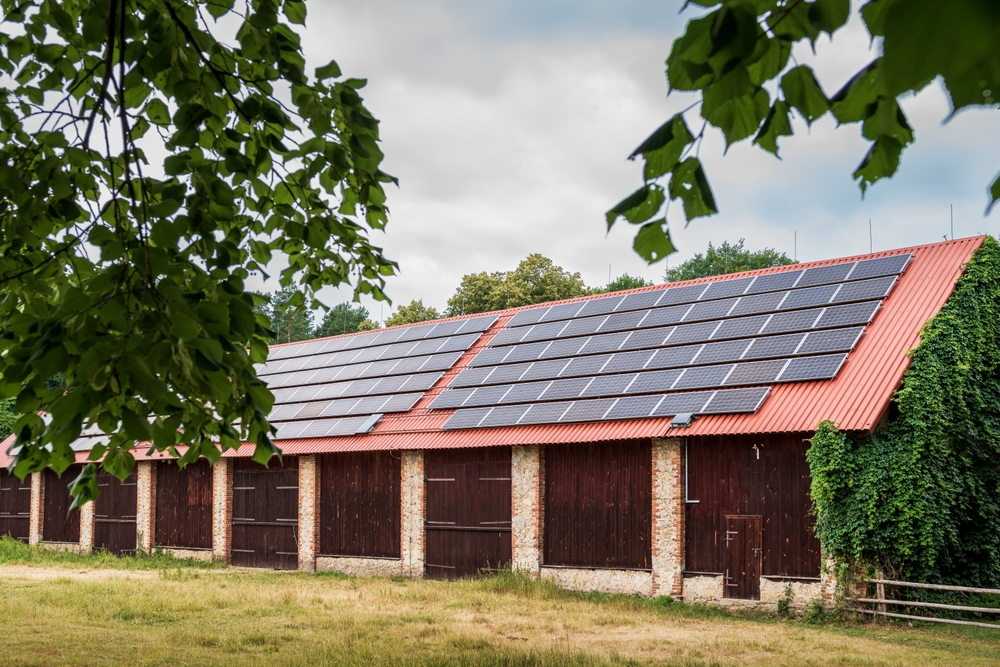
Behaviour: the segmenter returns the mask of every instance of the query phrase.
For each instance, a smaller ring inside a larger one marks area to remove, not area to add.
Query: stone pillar
[[[79,553],[84,554],[88,554],[92,552],[94,547],[94,538],[95,518],[94,513],[95,505],[94,501],[89,501],[80,506],[80,530]]]
[[[43,540],[44,500],[44,481],[43,472],[36,472],[31,474],[30,508],[29,523],[29,545],[39,545]]]
[[[213,557],[231,563],[232,535],[232,507],[233,463],[231,458],[220,458],[213,466],[213,520],[212,524],[213,536]]]
[[[152,552],[154,544],[156,515],[155,501],[156,493],[156,461],[138,461],[137,466],[137,514],[136,519],[137,541],[137,548],[148,554]]]
[[[682,577],[685,542],[684,532],[683,441],[679,438],[653,439],[652,447],[652,597],[669,596],[680,598],[683,593],[683,582]]]
[[[511,496],[512,522],[512,569],[528,571],[534,578],[540,574],[541,561],[542,495],[542,451],[539,445],[512,446]]]
[[[420,578],[424,577],[425,559],[425,472],[423,451],[402,451],[401,474],[401,549],[403,575],[413,578]]]
[[[319,527],[319,482],[318,457],[314,455],[304,455],[298,457],[298,552],[299,570],[313,573],[316,569],[316,559],[318,551]]]

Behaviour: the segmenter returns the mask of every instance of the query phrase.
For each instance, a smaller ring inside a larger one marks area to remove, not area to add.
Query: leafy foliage
[[[1000,244],[989,236],[966,268],[947,304],[925,327],[900,390],[896,394],[887,426],[856,442],[830,422],[820,423],[807,455],[811,468],[817,532],[825,549],[836,557],[881,569],[892,577],[1000,587],[1000,342]]]
[[[394,180],[380,170],[378,122],[361,103],[361,79],[343,79],[335,61],[307,75],[300,40],[292,25],[306,20],[302,0],[250,0],[237,11],[231,1],[129,0],[0,0],[6,26],[0,36],[0,69],[10,82],[0,97],[0,398],[15,398],[19,452],[13,468],[19,476],[50,466],[60,472],[74,459],[69,445],[87,425],[112,435],[90,455],[108,471],[124,478],[135,465],[129,450],[140,441],[162,451],[186,445],[182,464],[249,441],[257,444],[255,458],[262,463],[276,453],[267,419],[274,397],[255,375],[253,363],[265,361],[269,320],[253,312],[259,299],[245,289],[245,279],[280,253],[287,259],[280,284],[300,286],[287,303],[301,309],[321,286],[354,283],[356,293],[383,299],[384,278],[396,268],[369,240],[368,231],[386,225],[384,183]],[[89,465],[71,487],[78,503],[96,497],[95,465]],[[45,381],[58,373],[66,386],[52,391]],[[42,410],[52,416],[47,425],[36,415]],[[223,40],[226,25],[236,31]]]
[[[881,54],[853,76],[839,91],[829,98],[810,67],[789,62],[794,44],[808,41],[812,46],[823,32],[831,36],[849,20],[850,0],[693,0],[689,3],[714,10],[689,22],[683,35],[674,41],[665,65],[669,91],[690,91],[698,93],[702,128],[696,135],[689,129],[684,111],[667,120],[629,156],[644,159],[643,185],[608,211],[606,216],[609,229],[621,218],[640,226],[633,248],[650,264],[674,252],[662,206],[680,198],[687,221],[719,212],[697,151],[708,124],[722,131],[727,147],[746,138],[777,157],[779,138],[794,135],[790,115],[794,109],[809,125],[829,112],[839,124],[862,123],[862,135],[872,144],[853,175],[863,193],[874,183],[897,172],[903,150],[914,141],[913,131],[897,100],[939,78],[948,92],[953,113],[971,106],[994,105],[1000,96],[1000,4],[992,0],[868,0],[859,10],[872,39],[882,39]],[[1000,175],[989,188],[989,209],[1000,197]]]
[[[401,305],[397,309],[385,322],[385,326],[393,326],[405,324],[412,324],[437,319],[441,316],[435,308],[425,306],[422,300],[413,300],[409,305]]]
[[[623,274],[611,282],[605,288],[592,288],[588,291],[592,294],[608,293],[645,287],[653,285],[653,282],[644,279],[640,277],[634,277],[627,274]]]
[[[313,331],[313,337],[317,338],[362,331],[361,324],[369,322],[369,311],[361,305],[355,305],[345,302],[332,307],[328,310],[320,323]]]
[[[676,267],[668,269],[665,275],[665,281],[673,282],[792,264],[795,262],[784,253],[779,252],[772,248],[767,248],[757,251],[750,251],[744,248],[744,238],[733,244],[725,241],[717,248],[710,242],[706,254],[697,253],[690,259]]]
[[[530,255],[520,262],[514,271],[471,274],[464,275],[460,286],[448,301],[446,315],[451,316],[484,312],[581,296],[591,292],[586,288],[579,272],[573,273],[568,272],[548,258],[536,253]]]
[[[312,314],[305,307],[292,305],[292,300],[297,291],[295,287],[287,287],[276,292],[264,295],[265,301],[258,303],[255,307],[255,312],[262,314],[269,320],[273,334],[269,342],[275,344],[296,342],[314,338]]]
[[[15,424],[20,415],[15,409],[13,399],[4,399],[0,401],[0,440],[6,439],[13,432]]]

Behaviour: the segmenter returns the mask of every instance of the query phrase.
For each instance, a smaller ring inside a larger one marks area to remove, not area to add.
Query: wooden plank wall
[[[493,571],[509,565],[512,556],[511,533],[511,447],[488,447],[471,449],[431,450],[425,452],[426,505],[426,573],[428,577],[446,579],[473,576],[482,571]]]
[[[726,566],[725,523],[727,515],[762,516],[762,540],[761,575],[768,576],[818,577],[820,573],[820,544],[813,532],[813,519],[810,515],[811,501],[809,494],[811,479],[805,456],[809,443],[804,441],[808,434],[772,434],[768,435],[703,437],[689,439],[687,449],[687,499],[700,501],[686,504],[686,570],[692,572],[722,573]]]
[[[273,459],[267,468],[247,459],[235,459],[233,475],[233,508],[232,563],[239,566],[278,569],[298,569],[297,529],[298,519],[298,457],[284,457],[283,463]]]
[[[57,542],[78,543],[80,538],[80,514],[79,509],[69,510],[73,500],[67,485],[81,473],[82,465],[74,464],[69,467],[60,476],[50,469],[46,469],[43,474],[44,486],[43,498],[44,502],[42,525],[42,539],[46,542]]]
[[[137,480],[135,472],[122,481],[113,475],[102,473],[95,475],[100,494],[95,502],[94,511],[94,545],[96,549],[104,549],[117,555],[133,553],[137,545],[136,523],[137,505]]]
[[[6,470],[0,470],[0,535],[7,535],[28,542],[30,528],[29,524],[30,514],[31,479],[30,475],[22,481]]]
[[[375,557],[399,558],[401,510],[400,497],[401,473],[400,452],[385,452],[331,453],[320,457],[320,554],[334,556]]]
[[[548,446],[545,451],[545,501],[543,563],[549,565],[612,568],[651,569],[651,510],[652,468],[650,441],[617,441],[601,443]]]
[[[213,503],[212,466],[207,460],[202,459],[181,469],[172,461],[156,461],[155,533],[154,542],[157,546],[197,549],[212,549],[212,517]]]

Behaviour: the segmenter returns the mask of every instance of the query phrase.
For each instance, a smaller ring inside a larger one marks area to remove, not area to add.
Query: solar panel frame
[[[883,299],[889,294],[897,281],[897,276],[885,276],[876,278],[855,281],[842,284],[841,288],[835,296],[831,299],[830,303],[837,303],[875,299]]]
[[[714,299],[724,298],[742,295],[746,290],[754,281],[755,277],[749,277],[737,279],[721,280],[710,283],[704,294],[700,295],[699,300]]]
[[[621,373],[641,370],[645,368],[656,351],[654,350],[640,350],[636,351],[622,352],[614,354],[602,370],[602,373]]]
[[[489,427],[508,426],[516,424],[528,409],[527,405],[514,405],[510,406],[499,406],[494,408],[480,423],[480,427]]]
[[[770,358],[789,357],[793,355],[805,337],[806,333],[794,333],[782,335],[754,338],[741,358],[743,360],[757,360]]]
[[[458,409],[441,428],[445,430],[456,430],[476,427],[489,413],[494,408],[470,408],[466,409]]]
[[[682,375],[682,370],[678,369],[670,369],[672,370],[650,371],[637,374],[634,380],[624,393],[631,394],[662,393],[672,390],[677,380]]]
[[[685,322],[718,319],[727,317],[730,311],[737,303],[739,299],[733,298],[700,302],[693,304],[682,320]]]
[[[765,274],[756,276],[754,281],[744,292],[745,295],[756,294],[767,292],[780,291],[794,288],[805,270],[799,270],[778,272],[769,274]]]
[[[760,384],[769,384],[775,382],[789,361],[788,359],[777,359],[772,360],[738,363],[721,386],[740,386]]]
[[[578,354],[589,354],[617,351],[629,336],[631,332],[616,332],[589,337],[584,345],[580,350]]]
[[[599,421],[604,419],[604,415],[610,410],[619,399],[615,398],[607,398],[605,399],[595,399],[574,401],[561,417],[558,423],[564,423],[594,421]]]
[[[672,390],[697,389],[721,386],[734,367],[733,363],[716,366],[686,367],[683,372],[671,388]]]
[[[791,290],[778,307],[778,311],[797,310],[827,304],[840,288],[840,284],[834,284],[830,285],[822,285],[810,288]]]
[[[562,371],[569,362],[569,359],[556,359],[558,360],[540,361],[534,362],[525,372],[520,379],[522,382],[527,381],[557,378]]]
[[[881,301],[873,301],[827,307],[815,323],[813,328],[838,327],[861,324],[865,325],[869,324],[878,311],[881,305]]]
[[[856,262],[845,262],[806,269],[803,275],[795,287],[806,287],[818,285],[843,282],[852,271]]]
[[[619,304],[616,310],[620,311],[645,309],[650,308],[655,305],[662,297],[665,290],[661,289],[630,294],[626,296]]]
[[[902,274],[913,257],[911,253],[900,254],[860,261],[855,266],[848,279],[854,280],[884,276]]]
[[[460,407],[474,392],[476,388],[471,388],[455,389],[449,388],[437,395],[429,405],[429,409],[452,409]]]
[[[518,311],[506,324],[506,328],[514,328],[534,324],[540,321],[545,314],[549,309],[549,307],[538,308]]]
[[[771,387],[758,387],[745,389],[718,391],[702,409],[701,414],[718,414],[751,413],[757,412],[770,393]]]
[[[822,380],[835,378],[847,358],[847,353],[818,356],[811,356],[792,359],[782,372],[777,381],[782,382],[792,382]]]
[[[845,329],[833,329],[809,332],[796,350],[796,354],[800,355],[829,353],[830,352],[849,352],[853,349],[864,332],[865,327],[854,327]]]
[[[519,425],[534,424],[551,424],[558,423],[560,419],[573,402],[554,402],[552,403],[540,403],[530,404],[525,413],[518,422]]]
[[[577,314],[577,319],[596,315],[600,315],[613,312],[624,301],[625,297],[619,295],[615,296],[595,299],[585,302],[584,306]]]
[[[624,397],[617,401],[613,407],[605,413],[604,418],[609,420],[622,419],[641,418],[648,417],[665,397],[656,395],[650,396],[646,396],[634,396]]]
[[[543,401],[550,400],[561,400],[579,397],[592,380],[588,377],[582,377],[580,378],[573,378],[561,379],[551,382],[539,399]]]
[[[692,413],[701,413],[702,409],[717,392],[711,391],[698,391],[673,394],[668,394],[652,412],[650,416],[673,416],[677,414]]]

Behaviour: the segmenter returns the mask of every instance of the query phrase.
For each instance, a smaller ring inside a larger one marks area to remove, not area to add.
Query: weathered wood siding
[[[43,503],[42,539],[47,542],[59,542],[78,543],[80,538],[80,514],[79,509],[69,510],[73,500],[67,485],[81,473],[82,465],[76,464],[71,466],[59,476],[52,470],[46,469],[43,474],[44,486]]]
[[[320,554],[334,556],[377,557],[400,558],[400,528],[401,516],[400,493],[401,475],[400,456],[399,452],[357,452],[324,455],[320,457]]]
[[[157,546],[200,549],[212,549],[212,512],[213,506],[212,465],[206,460],[202,459],[181,469],[172,461],[160,461],[156,463],[155,531],[154,542]]]
[[[813,531],[813,519],[810,515],[811,501],[809,493],[811,480],[805,456],[809,443],[804,441],[808,434],[777,434],[773,435],[701,437],[689,439],[687,447],[687,500],[686,509],[686,570],[691,572],[724,573],[727,567],[726,516],[761,516],[760,574],[767,576],[818,577],[820,573],[820,544]]]
[[[426,512],[426,573],[428,577],[451,579],[475,575],[482,571],[494,571],[511,563],[511,450],[508,446],[472,449],[430,450],[425,452]]]
[[[136,521],[137,509],[137,477],[134,473],[122,481],[113,475],[101,473],[95,477],[101,494],[95,502],[94,511],[94,548],[104,549],[117,555],[133,553],[137,545]]]
[[[274,458],[267,468],[247,459],[235,459],[233,473],[233,504],[232,563],[239,566],[278,569],[298,569],[297,529],[298,517],[298,457],[284,457],[283,463]]]
[[[547,565],[585,567],[651,569],[651,528],[652,455],[650,442],[625,441],[545,447],[545,489],[543,563]]]
[[[23,482],[6,470],[0,470],[0,535],[7,535],[24,541],[28,541],[29,531],[30,505],[31,491],[30,474]]]

